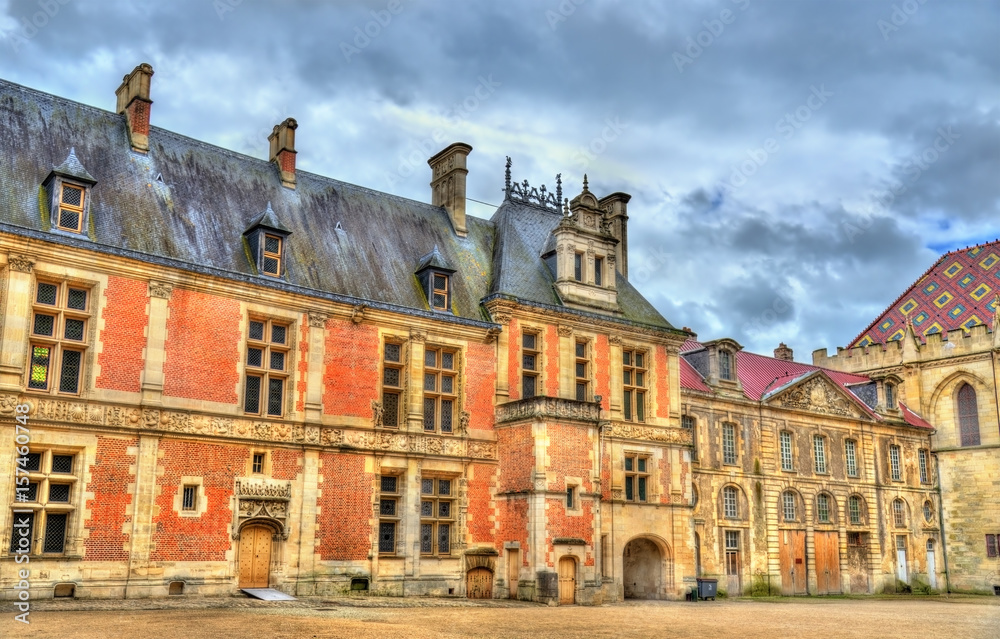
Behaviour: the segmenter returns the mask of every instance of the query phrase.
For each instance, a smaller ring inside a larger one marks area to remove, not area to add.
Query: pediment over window
[[[847,391],[833,382],[822,371],[815,371],[804,375],[784,388],[778,387],[762,399],[766,404],[779,407],[802,410],[815,413],[840,416],[871,421],[873,417],[861,407],[861,400],[851,396]]]

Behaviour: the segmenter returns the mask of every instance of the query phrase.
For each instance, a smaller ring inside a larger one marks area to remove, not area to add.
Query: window
[[[849,477],[856,477],[858,474],[856,448],[856,441],[848,439],[845,442],[846,472]]]
[[[71,453],[47,450],[21,451],[25,453],[15,458],[15,491],[12,516],[10,552],[21,554],[62,554],[66,551],[67,528],[74,511],[74,489],[76,485],[76,456]]]
[[[257,320],[251,319],[248,324],[244,409],[247,414],[281,417],[283,413],[285,383],[290,369],[288,340],[290,331],[288,325],[266,320]]]
[[[890,476],[893,481],[902,481],[900,458],[900,447],[896,445],[889,445],[889,464]]]
[[[260,474],[264,472],[265,453],[254,453],[252,461],[252,472],[255,474]]]
[[[720,350],[718,354],[719,362],[719,370],[720,378],[726,380],[732,380],[732,355],[727,351]]]
[[[282,258],[282,248],[283,242],[282,238],[276,235],[264,234],[264,242],[262,266],[262,272],[266,275],[277,277],[281,276]]]
[[[790,471],[794,470],[792,452],[792,433],[783,430],[780,434],[780,445],[781,467],[782,471]]]
[[[1000,535],[994,534],[986,534],[986,554],[988,558],[995,558],[1000,556],[1000,552],[998,552],[998,539]]]
[[[925,500],[923,504],[923,515],[926,522],[930,523],[933,518],[933,506],[931,500]]]
[[[589,401],[590,394],[589,390],[590,384],[590,379],[589,368],[590,364],[588,352],[588,342],[584,341],[578,341],[575,345],[575,378],[576,400],[581,401]]]
[[[723,464],[733,465],[737,463],[736,434],[736,429],[734,424],[723,424]]]
[[[86,193],[84,188],[62,182],[61,187],[57,219],[55,221],[55,225],[59,229],[76,233],[81,233],[84,219],[84,210]]]
[[[723,488],[723,513],[725,518],[730,519],[739,519],[739,514],[738,491],[734,486],[727,486]]]
[[[886,409],[896,409],[895,389],[895,385],[891,383],[885,383]]]
[[[38,282],[34,296],[30,343],[31,359],[27,386],[29,390],[55,392],[75,395],[80,393],[83,376],[83,367],[88,323],[89,290],[67,283]]]
[[[567,486],[566,495],[566,506],[567,510],[571,510],[576,508],[575,504],[576,502],[576,486]]]
[[[727,530],[725,533],[725,553],[726,573],[728,577],[735,577],[741,574],[741,562],[740,543],[741,533],[737,530]]]
[[[594,266],[595,270],[594,277],[594,281],[595,285],[599,286],[603,286],[604,257],[596,257],[594,261]]]
[[[624,420],[629,421],[645,422],[646,379],[647,373],[645,366],[646,362],[646,355],[643,351],[629,350],[623,350],[623,383],[624,391],[623,402]]]
[[[192,511],[196,510],[197,486],[195,485],[183,485],[182,506],[182,510],[187,511]]]
[[[449,288],[449,277],[441,273],[432,273],[431,280],[432,280],[431,303],[432,308],[436,310],[450,311]]]
[[[919,449],[918,453],[919,471],[920,483],[929,483],[929,475],[928,471],[929,465],[929,452],[925,449]]]
[[[436,478],[421,478],[420,527],[420,542],[422,554],[440,555],[450,555],[450,539],[453,517],[453,480]]]
[[[822,436],[814,436],[814,454],[815,472],[819,474],[824,474],[827,472],[826,463],[826,456],[825,447],[826,439]]]
[[[896,498],[892,503],[893,522],[895,527],[904,527],[906,524],[906,506],[904,500]]]
[[[795,494],[789,491],[787,491],[782,494],[782,499],[783,519],[787,522],[792,522],[796,521],[796,498]]]
[[[692,416],[688,415],[683,415],[681,419],[681,424],[682,428],[689,429],[694,429],[695,424],[695,420]]]
[[[437,348],[428,348],[425,352],[423,418],[424,430],[430,432],[453,433],[455,406],[457,398],[456,352]]]
[[[980,432],[978,420],[978,408],[975,390],[969,384],[963,383],[957,394],[961,446],[980,446]]]
[[[831,523],[831,501],[830,496],[822,492],[821,494],[817,495],[816,510],[817,521],[820,523]]]
[[[637,455],[627,455],[624,460],[625,480],[625,497],[626,501],[637,502],[646,502],[648,498],[649,466],[649,458]]]
[[[522,398],[526,399],[534,397],[538,394],[539,378],[539,372],[541,367],[539,341],[539,334],[525,331],[522,335]]]
[[[399,521],[400,483],[400,477],[393,475],[380,475],[379,480],[380,495],[379,500],[379,526],[378,549],[380,554],[396,554],[396,534]]]
[[[383,427],[397,428],[401,422],[401,409],[403,405],[403,367],[402,348],[401,344],[386,342],[383,351],[382,402],[383,415],[382,420]]]
[[[579,282],[583,282],[583,254],[579,253],[574,253],[574,279]]]
[[[862,514],[862,501],[860,497],[856,495],[851,495],[848,500],[848,508],[849,520],[852,525],[860,525],[863,523]]]

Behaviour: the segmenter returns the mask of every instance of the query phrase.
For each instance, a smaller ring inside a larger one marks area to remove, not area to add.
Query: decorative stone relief
[[[661,443],[692,445],[692,434],[689,430],[638,425],[627,423],[616,422],[612,424],[610,433],[612,437],[650,441]]]
[[[528,400],[524,400],[498,405],[495,412],[497,422],[505,422],[541,418],[572,419],[597,422],[600,416],[600,407],[594,403],[577,401],[551,397],[538,397]]]
[[[8,267],[13,271],[27,273],[31,273],[35,262],[30,256],[10,254],[8,258]]]
[[[622,336],[617,334],[612,334],[609,338],[609,344],[619,346],[624,342]]]
[[[572,327],[565,325],[559,325],[557,328],[557,332],[559,336],[564,337],[568,337],[572,335],[573,331]]]
[[[235,479],[234,496],[238,502],[235,511],[236,520],[233,529],[238,531],[243,523],[249,520],[260,521],[268,523],[279,531],[278,538],[287,539],[286,523],[292,491],[291,481],[284,481],[239,478]],[[239,539],[238,533],[232,538]]]
[[[324,329],[329,316],[327,313],[315,310],[310,310],[308,313],[308,322],[310,327]]]
[[[416,343],[425,343],[427,335],[425,331],[420,331],[415,329],[410,331],[410,340]]]
[[[860,410],[853,407],[850,401],[846,398],[827,381],[821,377],[816,376],[780,395],[771,401],[779,406],[824,414],[830,414],[850,417],[863,416]]]
[[[170,299],[172,293],[173,285],[165,282],[151,281],[148,284],[148,292],[150,297],[153,297],[165,299]]]
[[[381,402],[372,399],[371,404],[373,420],[373,426],[376,428],[382,427],[383,423],[384,410]]]
[[[362,322],[365,318],[365,311],[367,307],[366,305],[357,305],[352,308],[351,321],[356,324]]]
[[[462,411],[460,414],[458,434],[461,435],[465,435],[468,433],[468,429],[471,417],[470,413],[466,411]]]

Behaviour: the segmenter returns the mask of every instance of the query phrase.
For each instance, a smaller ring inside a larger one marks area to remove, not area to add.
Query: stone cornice
[[[596,426],[600,418],[600,407],[597,403],[580,401],[551,397],[536,397],[497,405],[495,412],[497,424],[517,421],[549,419],[593,422]]]
[[[691,429],[675,428],[667,428],[622,422],[612,422],[609,434],[611,438],[635,440],[639,441],[674,444],[689,446],[693,445],[693,435]]]

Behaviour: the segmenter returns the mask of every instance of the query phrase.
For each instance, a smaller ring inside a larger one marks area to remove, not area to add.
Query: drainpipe
[[[942,496],[941,483],[940,464],[938,463],[937,454],[933,453],[937,478],[937,491],[939,499],[939,507],[938,514],[941,537],[941,543],[942,557],[944,565],[944,573],[946,584],[946,592],[950,595],[950,572],[947,555],[947,546],[945,534],[945,528]]]

